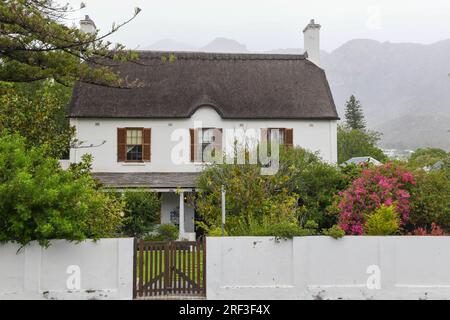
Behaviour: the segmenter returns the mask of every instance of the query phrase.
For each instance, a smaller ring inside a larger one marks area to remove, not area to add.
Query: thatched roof
[[[140,56],[140,63],[127,62],[115,67],[120,74],[130,80],[138,79],[139,86],[129,89],[119,89],[83,83],[78,83],[75,87],[70,108],[70,117],[119,118],[188,118],[201,106],[212,106],[223,118],[232,119],[337,119],[338,115],[324,71],[306,59],[304,55],[259,54],[232,54],[176,52],[176,62],[163,62],[161,58],[166,52],[141,51]]]

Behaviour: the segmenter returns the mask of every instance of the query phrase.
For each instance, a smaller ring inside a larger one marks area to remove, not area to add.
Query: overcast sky
[[[141,0],[83,0],[87,7],[78,12],[74,22],[83,15],[89,14],[99,28],[106,31],[113,22],[120,22],[132,15],[134,7],[138,6],[143,10],[134,21],[112,36],[110,40],[124,44],[129,48],[144,48],[159,40],[168,38],[200,47],[217,37],[232,38],[247,46],[249,50],[260,51],[282,48],[303,47],[302,28],[313,18],[322,25],[321,44],[324,50],[331,51],[349,40],[357,38],[367,38],[382,41],[428,43],[450,38],[450,0],[309,0],[171,0],[167,1]],[[74,7],[79,7],[81,0],[69,0]]]

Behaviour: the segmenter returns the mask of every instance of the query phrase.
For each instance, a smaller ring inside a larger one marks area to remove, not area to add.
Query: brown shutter
[[[285,129],[285,146],[288,147],[293,147],[293,129]]]
[[[190,161],[193,162],[195,161],[195,133],[194,135],[195,130],[193,129],[189,129],[190,131]]]
[[[144,128],[143,131],[143,161],[150,162],[151,160],[151,128]]]
[[[117,128],[117,161],[120,162],[124,162],[126,158],[126,129],[124,128]]]

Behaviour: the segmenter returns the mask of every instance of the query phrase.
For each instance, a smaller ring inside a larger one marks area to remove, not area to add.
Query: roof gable
[[[258,54],[229,54],[176,52],[176,62],[163,62],[161,58],[166,52],[141,51],[140,56],[140,63],[120,63],[115,69],[123,76],[131,80],[136,79],[144,86],[128,89],[111,88],[85,83],[76,83],[70,108],[70,117],[140,118],[189,118],[200,106],[211,106],[225,119],[339,119],[324,71],[300,55]]]

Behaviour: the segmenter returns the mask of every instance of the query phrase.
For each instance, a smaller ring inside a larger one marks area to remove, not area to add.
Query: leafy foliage
[[[388,206],[395,204],[396,210],[400,216],[402,226],[408,221],[410,210],[410,191],[416,183],[412,174],[401,166],[389,163],[382,166],[364,169],[361,174],[361,177],[354,180],[350,186],[344,191],[339,193],[339,201],[338,205],[339,211],[339,226],[348,234],[360,235],[364,233],[364,227],[367,217],[372,214],[383,205]]]
[[[125,214],[122,232],[127,236],[141,238],[154,229],[154,225],[158,223],[160,214],[160,200],[157,193],[141,190],[139,191],[126,191],[123,198],[125,203]]]
[[[178,239],[179,235],[179,228],[176,226],[172,224],[162,224],[158,226],[157,230],[157,234],[153,234],[149,236],[146,237],[145,240],[150,241],[173,241]]]
[[[399,231],[400,223],[400,219],[398,214],[394,205],[386,206],[387,205],[382,205],[372,213],[368,215],[364,228],[364,234],[369,235],[391,235],[395,234]]]
[[[29,148],[35,146],[48,145],[49,149],[49,155],[56,158],[60,158],[67,157],[70,143],[73,138],[76,130],[70,126],[66,115],[66,106],[70,97],[70,89],[47,81],[36,85],[22,86],[14,86],[4,87],[0,96],[0,130],[5,129],[13,133],[17,133],[26,138],[26,146]]]
[[[48,156],[48,146],[27,148],[24,139],[16,134],[8,134],[4,132],[0,138],[0,242],[12,241],[24,245],[36,239],[42,246],[47,246],[50,239],[66,239],[72,241],[81,241],[87,238],[97,239],[103,237],[110,237],[116,235],[121,223],[122,203],[98,189],[96,183],[87,172],[81,172],[74,168],[68,171],[63,171],[59,166],[58,161]]]
[[[338,124],[337,134],[338,152],[338,163],[340,164],[349,159],[355,157],[366,156],[370,156],[382,162],[388,159],[381,149],[376,146],[380,140],[380,134],[376,132],[351,129]]]
[[[411,235],[420,236],[443,236],[447,235],[437,224],[433,223],[431,225],[431,230],[429,231],[425,228],[421,227],[414,229]]]
[[[227,211],[226,232],[230,235],[244,235],[292,233],[295,228],[297,234],[310,234],[311,227],[309,223],[314,222],[317,228],[331,227],[336,221],[335,217],[330,215],[324,215],[325,209],[333,203],[334,195],[347,185],[340,171],[335,167],[321,161],[317,155],[300,148],[283,148],[280,152],[280,161],[278,173],[271,176],[260,175],[260,168],[255,165],[214,165],[203,172],[199,180],[199,193],[196,200],[197,211],[203,220],[197,225],[209,234],[216,234],[221,224],[221,185],[226,187],[226,207]],[[286,231],[275,230],[277,224]]]
[[[438,225],[448,232],[450,232],[450,173],[444,170],[438,170],[427,173],[423,171],[418,171],[416,174],[416,179],[417,183],[411,191],[411,204],[410,223],[417,228],[423,228],[427,230],[430,230],[433,223]]]
[[[346,125],[349,129],[354,130],[359,130],[364,131],[366,127],[366,123],[364,118],[364,114],[359,100],[357,100],[353,94],[346,103],[345,110],[345,119]]]
[[[331,228],[325,229],[322,230],[322,234],[326,236],[329,236],[335,239],[338,239],[343,237],[344,235],[345,237],[345,231],[337,225],[333,225]]]
[[[93,82],[98,84],[116,86],[123,86],[126,79],[122,79],[109,68],[116,60],[135,60],[135,53],[125,52],[122,45],[113,46],[104,39],[132,20],[139,13],[140,9],[136,8],[132,18],[118,25],[114,24],[110,31],[103,35],[83,33],[75,27],[69,27],[64,23],[70,13],[75,12],[69,5],[61,5],[55,0],[3,0],[0,4],[0,21],[1,25],[0,42],[0,55],[2,59],[0,66],[0,81],[17,82],[28,82],[46,79],[52,79],[64,85],[70,85],[79,78],[86,82]],[[80,65],[80,61],[88,62]],[[100,56],[102,61],[97,60]]]
[[[416,168],[422,168],[434,165],[435,164],[440,161],[444,161],[450,158],[450,154],[444,150],[437,148],[419,148],[412,154],[408,162],[411,167]]]
[[[319,228],[328,228],[335,224],[336,220],[333,216],[324,214],[333,203],[335,195],[340,191],[346,188],[349,182],[345,180],[345,175],[334,166],[322,161],[317,154],[312,153],[301,148],[287,148],[280,151],[280,167],[277,174],[284,182],[281,187],[286,188],[290,193],[295,194],[298,198],[300,226],[311,219],[317,223]]]
[[[279,186],[286,182],[286,178],[277,176],[264,176],[260,174],[260,168],[255,165],[237,165],[221,164],[212,166],[203,171],[198,184],[200,190],[197,197],[196,206],[197,211],[203,222],[199,227],[217,228],[221,226],[221,186],[226,185],[226,207],[227,213],[226,230],[229,235],[249,235],[254,228],[284,222],[297,223],[297,197],[288,193],[287,189]]]

